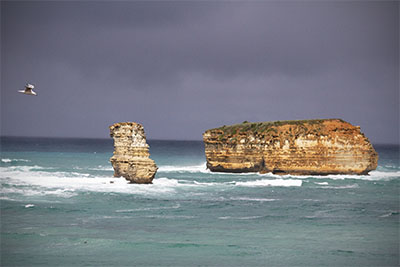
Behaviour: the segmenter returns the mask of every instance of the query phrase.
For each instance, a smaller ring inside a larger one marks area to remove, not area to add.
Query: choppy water
[[[32,266],[36,265],[59,266],[194,266],[204,265],[221,266],[309,265],[394,266],[399,265],[399,192],[400,170],[398,146],[375,146],[380,156],[378,169],[365,176],[338,175],[322,176],[280,176],[269,174],[221,174],[208,172],[205,166],[204,148],[202,142],[173,141],[150,141],[150,154],[160,168],[152,185],[128,184],[125,179],[113,178],[113,171],[109,161],[113,151],[112,140],[72,139],[2,138],[0,170],[1,191],[1,266]]]

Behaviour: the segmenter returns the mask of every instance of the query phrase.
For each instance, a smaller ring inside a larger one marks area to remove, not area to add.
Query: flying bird
[[[34,85],[27,83],[25,86],[25,90],[19,90],[18,92],[29,95],[35,95],[36,97],[37,93],[33,91],[34,87]]]

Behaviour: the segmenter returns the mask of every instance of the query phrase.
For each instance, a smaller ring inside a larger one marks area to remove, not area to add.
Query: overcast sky
[[[116,122],[131,121],[142,123],[149,139],[181,139],[200,140],[205,129],[245,121],[260,121],[323,118],[341,118],[360,127],[373,143],[399,143],[399,2],[379,1],[311,1],[183,2],[179,1],[163,2],[20,2],[1,1],[1,134],[21,136],[109,137],[108,126]],[[38,94],[37,98],[17,93],[28,82],[35,84]]]

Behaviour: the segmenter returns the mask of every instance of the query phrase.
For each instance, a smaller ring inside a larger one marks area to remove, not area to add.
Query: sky
[[[133,121],[143,124],[148,139],[201,140],[203,131],[211,128],[247,121],[251,122],[322,118],[341,118],[358,126],[373,143],[399,143],[399,1],[392,1],[219,1],[123,1],[119,2],[97,1],[28,1],[1,1],[1,136],[78,137],[109,138],[109,126],[116,122]],[[39,96],[29,96],[17,93],[28,82],[33,83]]]

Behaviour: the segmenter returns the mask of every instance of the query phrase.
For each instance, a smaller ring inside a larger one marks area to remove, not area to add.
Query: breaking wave
[[[84,169],[80,167],[72,167],[70,171],[59,171],[54,168],[35,165],[29,166],[17,166],[3,165],[0,169],[0,181],[3,185],[0,189],[1,197],[5,199],[5,194],[20,194],[28,196],[43,196],[74,197],[81,191],[87,191],[113,193],[142,194],[146,195],[173,194],[178,190],[182,190],[193,195],[208,187],[220,190],[225,188],[244,187],[300,187],[312,179],[322,179],[318,181],[313,181],[314,186],[323,189],[339,189],[356,188],[360,187],[354,180],[365,180],[374,181],[400,178],[400,171],[371,171],[369,175],[338,175],[316,176],[277,175],[270,173],[265,174],[251,173],[240,174],[232,173],[213,173],[206,169],[206,162],[200,165],[180,166],[165,165],[159,167],[159,174],[152,184],[143,185],[131,184],[124,179],[112,177],[111,173],[90,173],[90,170],[112,171],[112,166],[100,165]],[[202,178],[192,175],[193,179],[176,179],[170,176],[172,172],[185,173],[196,173],[207,174],[207,176],[202,175]],[[330,179],[337,180],[353,179],[350,184],[337,184],[326,181]],[[3,158],[1,162],[24,161],[29,160]],[[248,201],[274,201],[274,199],[241,199]],[[221,178],[220,175],[228,175]],[[250,175],[245,177],[238,175]]]
[[[241,197],[238,197],[234,198],[230,198],[230,200],[245,201],[263,202],[268,202],[280,200],[278,199],[262,198],[257,198]]]
[[[85,173],[69,172],[58,172],[34,171],[29,167],[7,170],[7,168],[0,168],[1,173],[0,178],[0,182],[8,187],[2,186],[0,193],[5,194],[16,193],[28,196],[56,195],[62,197],[71,197],[77,195],[77,191],[86,191],[112,193],[145,194],[150,194],[169,193],[174,192],[176,187],[179,186],[179,180],[164,178],[155,179],[152,184],[146,185],[130,184],[125,179],[110,177],[96,177]]]
[[[317,188],[330,189],[348,189],[359,188],[359,185],[357,184],[349,184],[351,185],[335,186],[327,186],[319,187]]]
[[[263,177],[286,178],[307,179],[311,178],[318,179],[322,179],[343,180],[347,179],[366,180],[372,181],[385,180],[389,180],[393,179],[400,178],[400,171],[394,171],[390,172],[378,171],[374,170],[376,171],[372,171],[367,175],[349,175],[345,174],[325,175],[279,175],[270,173],[262,174],[257,173],[256,175]]]
[[[171,172],[184,173],[206,173],[212,175],[241,176],[249,176],[254,175],[262,177],[269,177],[277,179],[283,179],[281,178],[290,179],[292,178],[297,179],[303,179],[316,178],[338,180],[350,179],[369,180],[373,181],[376,180],[389,180],[394,179],[400,177],[400,171],[384,171],[379,169],[372,171],[366,175],[349,175],[345,174],[319,175],[281,175],[270,173],[262,174],[254,172],[244,173],[211,172],[211,171],[207,169],[206,162],[199,165],[182,166],[180,165],[164,165],[159,166],[158,172],[171,173]]]
[[[262,218],[265,216],[247,216],[239,217],[225,216],[221,216],[223,217],[218,217],[218,219],[223,220],[250,220]]]
[[[2,161],[1,162],[5,163],[18,162],[30,162],[30,160],[22,159],[14,159],[4,158],[0,160]]]
[[[146,207],[133,209],[129,209],[115,210],[116,213],[129,213],[141,211],[159,210],[177,209],[178,209],[182,206],[180,204],[176,204],[178,205],[163,207]]]
[[[199,182],[195,180],[183,180],[164,177],[154,179],[152,184],[130,184],[125,179],[112,177],[100,177],[91,175],[86,173],[72,172],[48,171],[40,166],[14,166],[10,167],[0,167],[0,181],[4,186],[0,190],[0,194],[21,194],[25,196],[55,196],[69,198],[77,195],[81,191],[86,191],[110,193],[142,194],[149,195],[170,194],[175,193],[179,189],[186,190],[190,193],[198,189],[211,186],[221,187],[229,187],[242,186],[246,187],[269,186],[301,186],[302,180],[267,179],[269,180],[215,182]],[[273,201],[268,199],[254,199],[254,201]]]
[[[180,173],[184,172],[195,173],[201,172],[199,173],[210,173],[206,166],[206,163],[202,163],[201,165],[182,166],[164,165],[159,166],[158,172],[176,172]]]
[[[379,217],[383,218],[393,216],[399,215],[400,212],[398,211],[391,211],[388,213],[386,213],[380,216]]]

